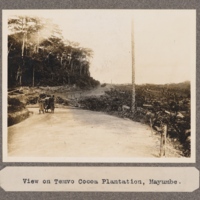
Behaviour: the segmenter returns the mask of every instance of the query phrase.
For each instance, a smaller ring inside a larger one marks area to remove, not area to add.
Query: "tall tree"
[[[63,39],[62,32],[58,26],[52,23],[52,20],[41,18],[29,16],[11,16],[8,21],[8,28],[9,32],[8,37],[8,47],[9,67],[11,74],[10,78],[13,79],[13,73],[18,74],[17,77],[20,76],[17,80],[22,80],[30,83],[34,86],[38,79],[38,74],[40,74],[39,77],[45,77],[45,80],[50,75],[51,79],[57,78],[57,80],[62,80],[67,73],[68,83],[70,83],[70,77],[74,80],[76,79],[75,76],[85,74],[89,74],[90,59],[93,55],[93,51],[88,48],[84,48],[80,47],[79,43],[66,40]],[[66,68],[61,68],[61,58],[64,54],[66,58],[65,65],[66,63]],[[22,74],[26,74],[26,80],[22,79]],[[51,53],[51,62],[48,62],[47,61]],[[15,65],[18,67],[18,70],[12,70]],[[51,67],[47,66],[51,63]]]

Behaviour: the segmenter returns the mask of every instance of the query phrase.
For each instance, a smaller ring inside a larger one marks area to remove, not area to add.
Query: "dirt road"
[[[8,156],[31,157],[159,157],[159,149],[160,145],[158,136],[151,136],[151,132],[148,126],[126,119],[119,118],[102,113],[76,109],[57,108],[54,113],[38,114],[38,108],[29,108],[30,111],[33,111],[33,115],[24,121],[8,128]],[[172,147],[168,146],[166,156],[169,157],[180,157],[176,151]]]

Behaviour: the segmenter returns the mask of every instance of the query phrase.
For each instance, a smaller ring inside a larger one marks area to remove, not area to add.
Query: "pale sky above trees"
[[[90,71],[92,76],[96,79],[102,82],[113,83],[131,83],[132,62],[131,57],[131,24],[133,19],[134,25],[135,61],[136,84],[147,83],[170,83],[191,80],[191,76],[194,71],[196,63],[196,14],[194,10],[30,10],[13,10],[11,11],[7,10],[3,12],[3,20],[5,20],[11,15],[29,15],[48,18],[60,27],[63,33],[63,37],[68,40],[80,43],[80,46],[93,49],[94,53],[91,63]]]

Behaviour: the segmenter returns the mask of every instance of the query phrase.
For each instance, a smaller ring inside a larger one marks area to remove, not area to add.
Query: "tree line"
[[[88,48],[80,47],[79,43],[64,39],[61,29],[55,24],[51,20],[39,17],[23,16],[13,16],[8,19],[8,86],[11,87],[26,85],[30,86],[43,85],[75,84],[82,77],[90,77],[90,59],[93,55],[93,51]]]

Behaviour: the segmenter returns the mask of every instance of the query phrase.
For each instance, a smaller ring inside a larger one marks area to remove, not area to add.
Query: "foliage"
[[[86,79],[91,76],[89,70],[90,66],[89,58],[93,56],[92,49],[80,47],[78,43],[65,40],[63,39],[62,32],[58,26],[59,25],[53,24],[51,20],[43,18],[28,16],[13,16],[8,19],[8,87],[14,87],[18,85],[34,86],[45,85],[80,84],[81,79]]]
[[[134,113],[131,112],[131,99],[132,101],[131,85],[118,85],[114,87],[116,88],[106,92],[106,94],[99,97],[87,97],[79,100],[80,107],[87,109],[95,111],[101,111],[116,115],[122,117],[129,118],[135,121],[150,124],[150,120],[151,118],[153,128],[160,127],[163,123],[168,125],[168,137],[176,139],[183,145],[183,154],[188,157],[190,154],[190,88],[190,82],[185,82],[183,83],[176,84],[158,85],[148,84],[136,86],[136,112]],[[124,105],[128,110],[122,110]]]
[[[9,97],[8,98],[8,113],[12,113],[20,111],[24,109],[25,109],[25,105],[17,98],[11,97],[13,98]]]

